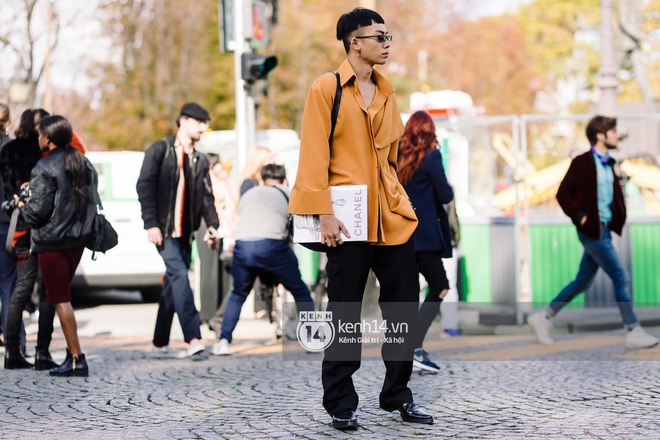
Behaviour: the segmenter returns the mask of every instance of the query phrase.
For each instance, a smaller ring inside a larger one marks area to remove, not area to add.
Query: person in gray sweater
[[[218,342],[213,346],[212,353],[216,355],[229,355],[233,332],[238,321],[241,309],[257,278],[267,279],[274,284],[282,284],[294,297],[298,311],[314,311],[314,305],[309,289],[302,279],[298,266],[298,260],[289,245],[287,225],[289,216],[288,209],[289,189],[284,185],[286,178],[285,168],[281,165],[269,164],[262,167],[261,176],[264,184],[250,189],[241,197],[238,207],[238,218],[234,234],[235,243],[231,271],[233,279],[233,289],[227,301]]]

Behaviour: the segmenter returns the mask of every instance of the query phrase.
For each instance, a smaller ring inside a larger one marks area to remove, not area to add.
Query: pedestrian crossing
[[[625,344],[625,336],[609,336],[589,336],[557,341],[552,346],[544,345],[534,341],[530,344],[519,346],[496,349],[492,349],[469,353],[452,355],[442,358],[449,360],[489,360],[493,361],[512,360],[572,351],[592,349],[607,346]]]
[[[539,344],[534,336],[528,335],[485,335],[463,336],[442,340],[426,340],[423,347],[437,361],[488,361],[533,360],[537,358],[544,360],[553,360],[553,355],[572,354],[571,360],[580,360],[580,353],[591,353],[591,357],[585,356],[585,359],[596,357],[600,360],[623,360],[660,361],[660,346],[647,349],[629,350],[625,349],[626,336],[622,332],[613,332],[604,334],[589,333],[567,334],[550,346]],[[232,355],[243,356],[304,351],[297,341],[279,341],[274,340],[236,340],[232,347]],[[116,338],[109,336],[104,338],[81,338],[81,342],[88,346],[106,346],[111,350],[150,351],[151,341],[144,337]],[[363,344],[362,354],[364,358],[381,358],[381,346],[376,344]],[[65,342],[60,335],[56,334],[51,348],[65,348]],[[310,360],[322,359],[322,352],[316,356],[302,358]],[[183,348],[186,344],[173,342],[174,348]],[[34,339],[33,335],[28,335],[28,341]],[[209,345],[212,341],[204,340],[205,345]]]

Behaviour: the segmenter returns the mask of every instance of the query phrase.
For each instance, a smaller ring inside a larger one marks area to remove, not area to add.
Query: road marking
[[[432,351],[459,348],[485,346],[515,341],[526,340],[532,340],[534,336],[524,335],[486,335],[482,336],[464,336],[451,338],[444,340],[424,341],[424,349],[427,351]],[[363,348],[362,355],[365,357],[377,357],[381,355],[381,347],[380,346],[370,346]]]
[[[498,344],[515,341],[528,340],[534,340],[534,336],[528,335],[477,335],[473,336],[467,336],[455,337],[444,340],[440,340],[424,341],[424,348],[427,350],[438,350],[477,346]]]
[[[462,360],[506,360],[550,354],[570,351],[581,350],[625,343],[625,336],[593,336],[559,341],[550,346],[539,344],[535,344],[513,347],[481,351],[474,353],[459,354],[443,357],[443,359]]]
[[[657,347],[646,349],[640,349],[621,355],[614,355],[611,357],[623,359],[646,360],[660,360],[660,346],[655,346]]]

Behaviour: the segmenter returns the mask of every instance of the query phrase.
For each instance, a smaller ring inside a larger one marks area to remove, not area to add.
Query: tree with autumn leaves
[[[594,90],[599,57],[597,51],[599,0],[536,0],[522,6],[515,14],[467,19],[464,11],[472,9],[468,0],[379,0],[377,9],[382,14],[393,38],[390,60],[381,68],[394,87],[401,109],[407,110],[409,94],[427,84],[433,89],[450,89],[465,91],[490,115],[552,111],[554,95],[568,84],[576,90],[576,111],[581,102],[589,104],[590,93]],[[94,96],[63,95],[60,101],[67,107],[56,111],[78,116],[76,124],[89,143],[108,148],[141,150],[152,141],[172,132],[177,112],[183,102],[194,100],[207,107],[213,116],[212,129],[232,129],[234,124],[234,83],[233,56],[219,51],[217,0],[103,0],[98,8],[104,36],[112,44],[107,62],[97,64],[88,74],[98,83]],[[347,0],[278,0],[278,23],[272,28],[271,45],[263,52],[278,56],[278,66],[269,77],[267,95],[258,97],[258,128],[290,128],[298,130],[307,91],[313,80],[323,73],[337,68],[345,58],[342,44],[335,39],[335,24],[340,14],[356,7],[356,2]],[[646,4],[644,22],[646,32],[658,32],[658,16]],[[634,81],[622,81],[625,96],[635,100]],[[660,75],[648,70],[650,84],[657,89]],[[424,67],[420,62],[421,53],[426,53]],[[655,56],[648,64],[658,64]]]

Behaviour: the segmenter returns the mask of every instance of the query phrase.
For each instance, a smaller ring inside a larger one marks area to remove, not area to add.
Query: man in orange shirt
[[[322,379],[324,391],[323,404],[327,412],[333,417],[332,426],[342,430],[357,429],[358,398],[351,376],[360,366],[361,344],[357,342],[358,332],[344,332],[345,323],[359,324],[362,300],[369,270],[373,270],[381,285],[379,305],[388,326],[384,336],[392,339],[383,344],[382,354],[387,371],[379,401],[381,408],[387,411],[399,410],[404,421],[431,424],[434,419],[414,404],[412,393],[407,384],[411,374],[419,288],[414,247],[411,237],[417,223],[414,210],[396,174],[398,140],[404,129],[391,85],[373,66],[385,64],[389,55],[391,37],[380,14],[367,9],[358,8],[340,17],[337,26],[337,39],[342,41],[348,57],[338,70],[341,93],[341,104],[330,148],[331,114],[338,78],[332,73],[326,73],[316,80],[309,91],[303,115],[299,167],[295,184],[291,194],[289,210],[294,214],[319,215],[322,243],[327,245],[328,305],[337,335],[326,349],[322,369]],[[367,240],[362,242],[343,242],[340,232],[349,237],[347,227],[333,215],[330,186],[367,184]]]

